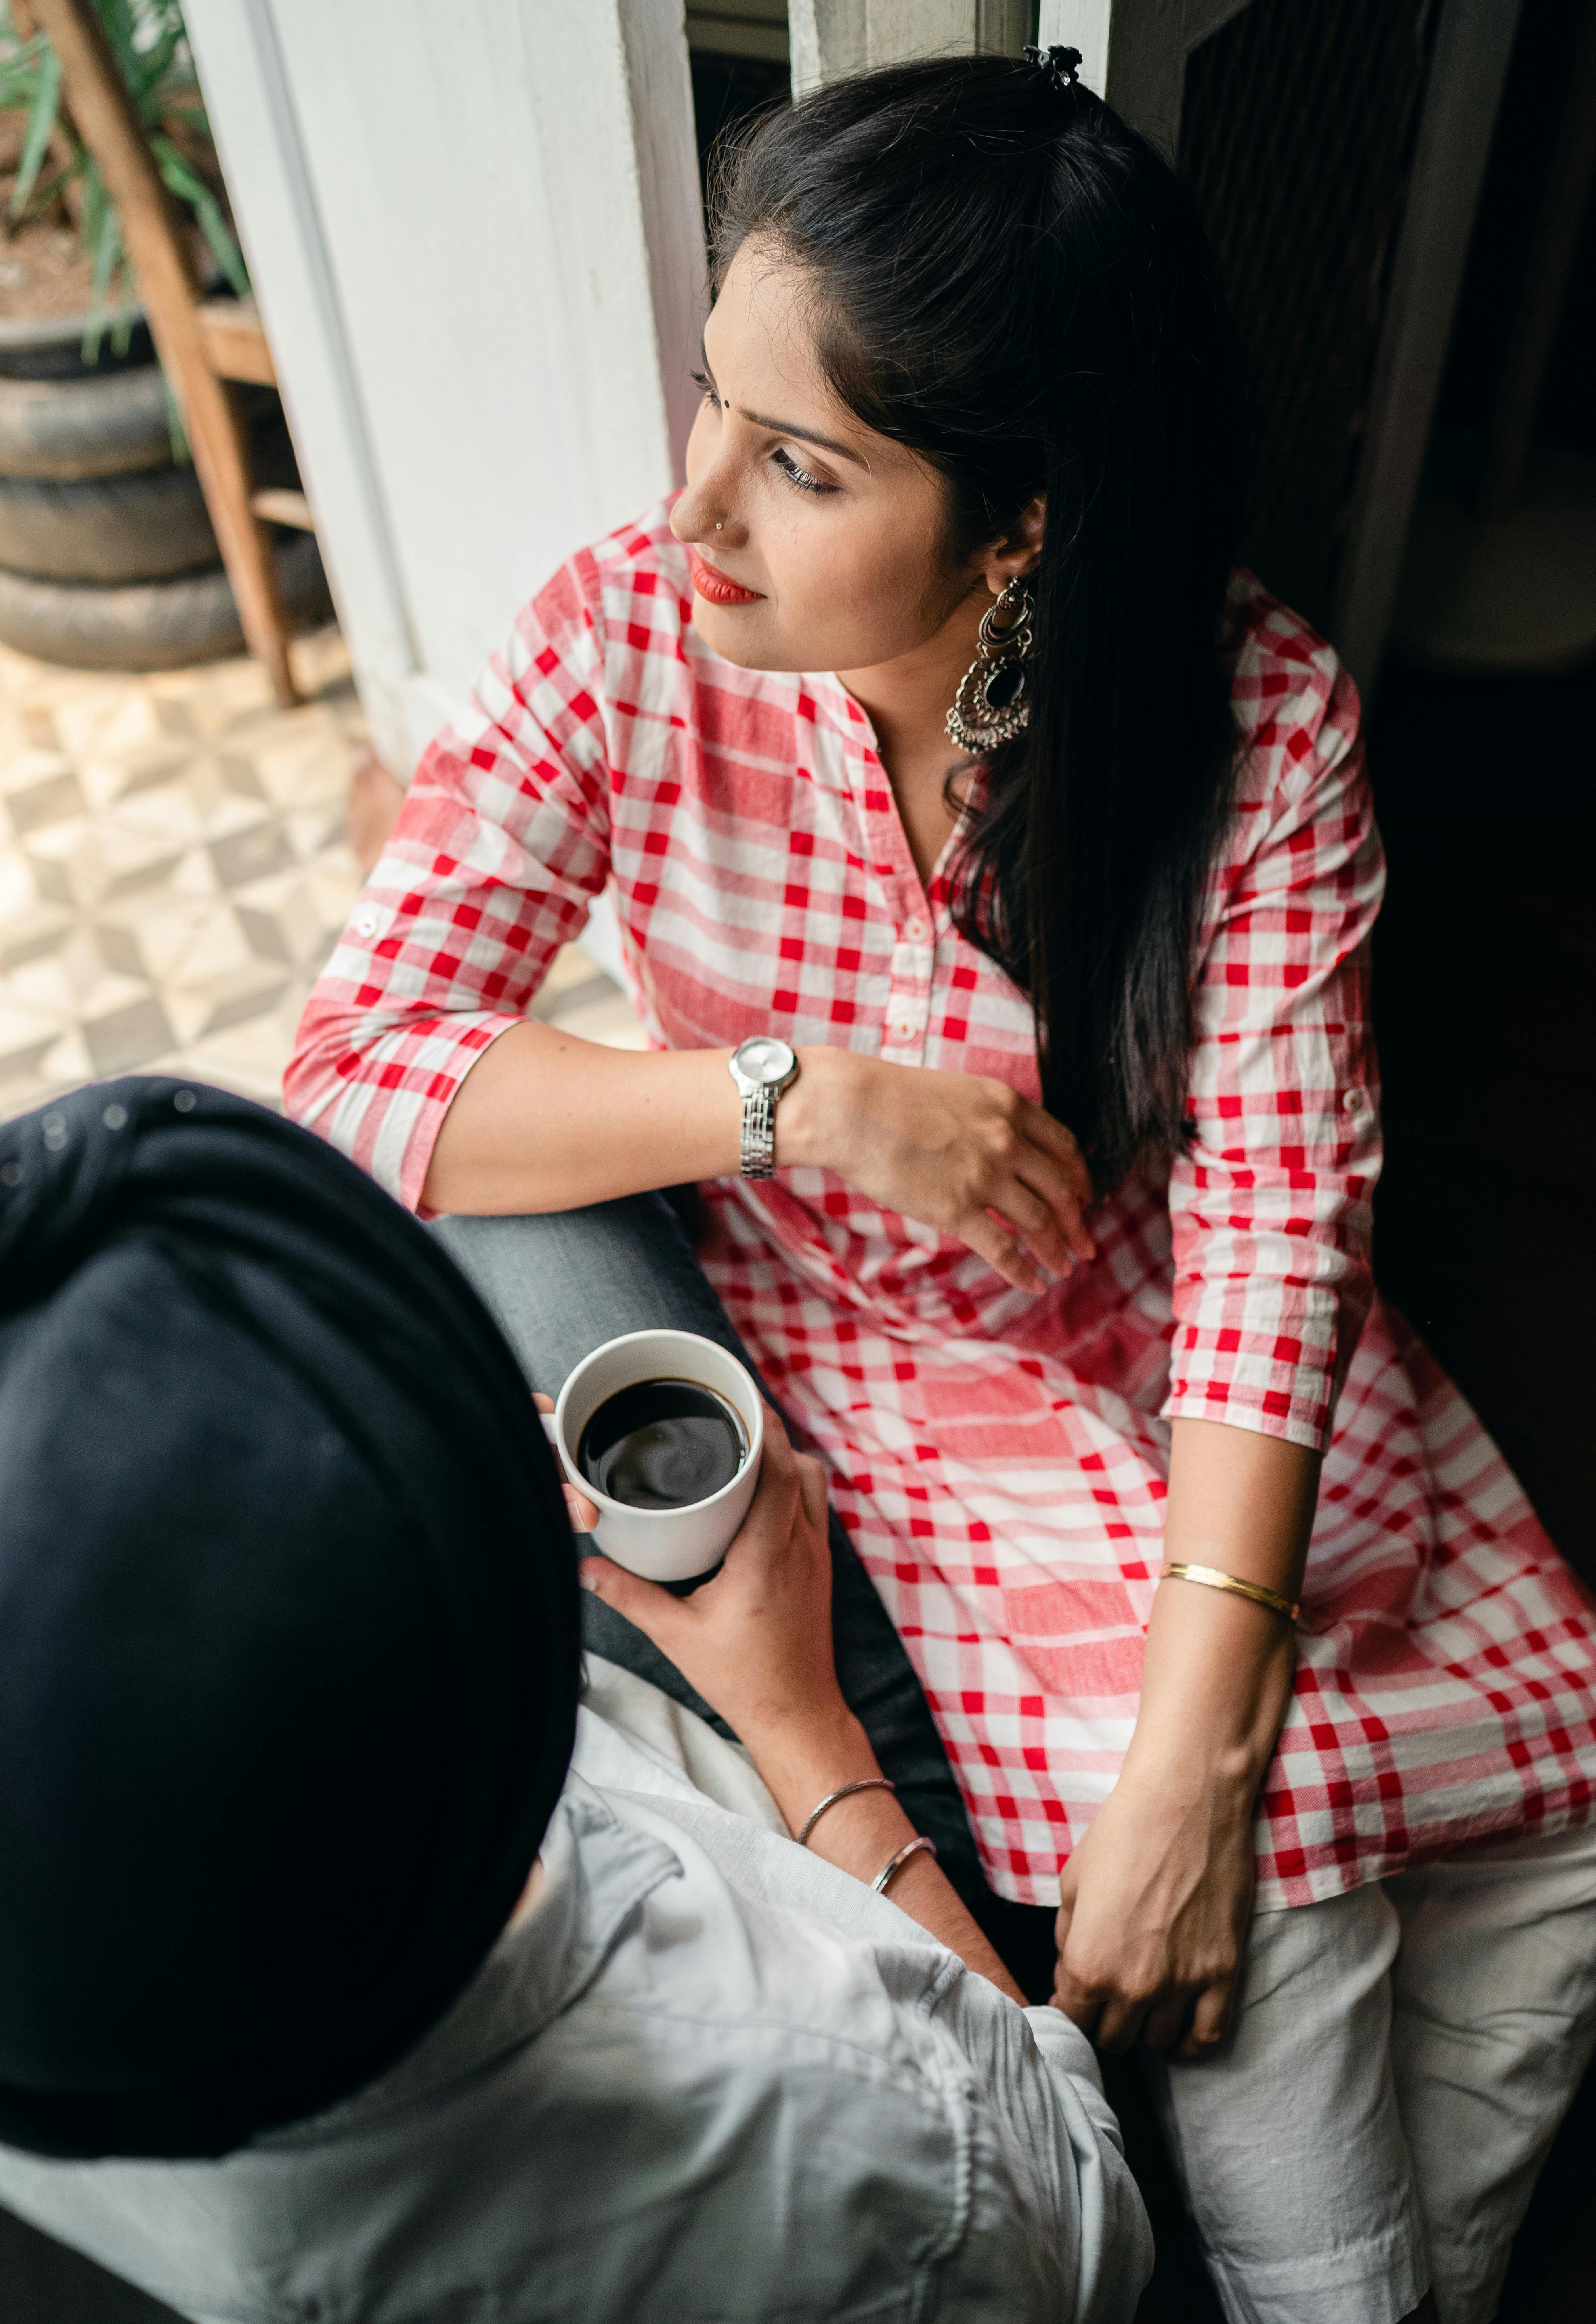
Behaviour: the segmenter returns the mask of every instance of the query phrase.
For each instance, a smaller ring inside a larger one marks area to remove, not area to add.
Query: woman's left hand
[[[1130,1763],[1062,1873],[1054,2002],[1102,2050],[1120,2053],[1137,2043],[1190,2060],[1209,2054],[1228,2031],[1254,1887],[1253,1789],[1192,1766],[1133,1769]]]

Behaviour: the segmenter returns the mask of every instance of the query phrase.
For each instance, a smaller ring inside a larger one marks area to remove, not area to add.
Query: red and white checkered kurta
[[[1323,642],[1244,574],[1233,591],[1245,628],[1234,696],[1251,739],[1236,817],[1199,937],[1190,1148],[1166,1185],[1136,1184],[1106,1205],[1096,1260],[1033,1301],[958,1243],[877,1206],[819,1169],[715,1185],[711,1277],[774,1389],[829,1462],[835,1502],[908,1646],[948,1747],[993,1886],[1038,1904],[1115,1778],[1136,1713],[1143,1637],[1158,1568],[1171,1417],[1197,1415],[1328,1449],[1307,1578],[1301,1672],[1258,1820],[1261,1901],[1300,1902],[1337,1892],[1475,1835],[1550,1829],[1590,1815],[1596,1767],[1596,1616],[1465,1402],[1397,1318],[1372,1301],[1367,1245],[1380,1138],[1368,1010],[1367,941],[1384,884],[1351,685]],[[1024,997],[951,926],[943,881],[921,886],[865,716],[834,677],[740,671],[695,635],[687,563],[661,511],[572,560],[527,609],[480,682],[466,726],[431,745],[391,841],[309,1006],[287,1085],[290,1105],[414,1205],[447,1103],[476,1057],[528,1010],[558,946],[581,933],[591,897],[611,883],[637,1000],[657,1047],[726,1047],[762,1030],[916,1065],[995,1075],[1038,1096],[1034,1028]]]

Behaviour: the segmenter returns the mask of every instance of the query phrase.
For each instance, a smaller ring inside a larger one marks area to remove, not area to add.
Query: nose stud
[[[721,531],[724,528],[722,521],[716,521],[715,528],[716,531]]]

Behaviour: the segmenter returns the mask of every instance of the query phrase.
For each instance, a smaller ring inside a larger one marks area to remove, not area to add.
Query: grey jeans
[[[533,1216],[445,1217],[433,1222],[436,1232],[495,1315],[532,1387],[554,1396],[575,1364],[605,1341],[635,1330],[665,1325],[694,1332],[724,1345],[758,1374],[698,1263],[679,1215],[667,1196],[650,1193],[580,1210]],[[936,1841],[940,1865],[1020,1982],[1040,2000],[1051,1990],[1053,1914],[996,1897],[983,1876],[961,1795],[913,1667],[835,1513],[831,1519],[834,1644],[841,1687],[917,1829]],[[612,1609],[584,1595],[585,1641],[594,1651],[648,1679],[729,1734],[729,1730],[654,1645]]]

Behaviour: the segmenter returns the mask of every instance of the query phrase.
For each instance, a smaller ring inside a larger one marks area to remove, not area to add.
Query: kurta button
[[[904,934],[910,942],[918,943],[924,939],[927,932],[924,921],[917,916],[909,918],[905,925]]]
[[[1365,1110],[1368,1104],[1367,1093],[1359,1087],[1347,1090],[1343,1096],[1342,1102],[1344,1110],[1350,1112],[1357,1112]]]

